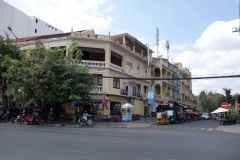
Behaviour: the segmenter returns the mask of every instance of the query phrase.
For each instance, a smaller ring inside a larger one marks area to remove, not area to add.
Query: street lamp
[[[13,32],[11,27],[9,26],[7,27],[10,32],[14,35],[15,39],[15,44],[14,55],[14,59],[16,59],[16,50],[17,42],[18,38],[17,37]]]
[[[9,31],[13,34],[15,38],[15,42],[14,55],[14,59],[16,59],[16,50],[17,42],[18,38],[17,37],[13,32],[11,27],[9,26],[7,27]],[[12,98],[12,95],[10,95],[9,98],[8,108],[7,111],[10,107]]]

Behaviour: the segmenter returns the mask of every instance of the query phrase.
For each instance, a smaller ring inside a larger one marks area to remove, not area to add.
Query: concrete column
[[[109,48],[104,48],[105,52],[105,66],[106,68],[110,68],[111,58],[111,49]]]
[[[134,41],[133,52],[135,52],[135,43]]]
[[[125,36],[124,34],[123,39],[123,45],[126,45]]]

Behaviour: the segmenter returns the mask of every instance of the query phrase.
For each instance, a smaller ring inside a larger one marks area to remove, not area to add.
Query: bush
[[[238,119],[238,115],[237,110],[233,107],[229,107],[227,114],[228,120],[237,120]]]

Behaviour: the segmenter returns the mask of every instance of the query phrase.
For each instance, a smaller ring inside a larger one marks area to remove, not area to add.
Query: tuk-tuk
[[[158,125],[161,124],[168,124],[169,123],[168,116],[166,112],[157,112],[156,121],[156,122]]]
[[[26,125],[31,124],[42,124],[42,110],[41,108],[31,107],[19,107],[20,111],[20,115],[17,116],[12,119],[12,123],[16,122],[21,123]]]

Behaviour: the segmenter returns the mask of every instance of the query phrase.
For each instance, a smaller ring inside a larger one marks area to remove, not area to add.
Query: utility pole
[[[156,42],[157,52],[157,56],[158,58],[158,54],[159,44],[159,30],[157,26],[156,29]]]

